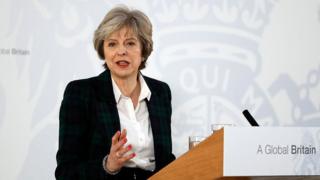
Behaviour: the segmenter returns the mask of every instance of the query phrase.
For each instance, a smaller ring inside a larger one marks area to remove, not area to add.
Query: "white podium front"
[[[226,127],[224,130],[223,176],[297,176],[320,175],[320,128],[312,127],[231,127]]]
[[[291,179],[320,179],[320,127],[227,127],[216,132],[191,150],[181,156],[150,178],[153,180],[179,180],[192,179],[196,180],[231,179]]]

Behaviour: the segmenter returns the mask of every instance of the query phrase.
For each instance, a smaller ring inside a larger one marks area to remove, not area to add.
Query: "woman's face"
[[[107,38],[105,40],[103,45],[105,58],[105,62],[110,70],[111,74],[114,78],[119,78],[123,79],[132,78],[136,78],[138,73],[140,64],[142,59],[141,54],[142,49],[141,44],[137,36],[133,32],[130,28],[124,27],[119,30],[113,33]]]

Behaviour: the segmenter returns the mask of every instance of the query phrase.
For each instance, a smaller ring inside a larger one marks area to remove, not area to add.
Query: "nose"
[[[127,54],[127,48],[124,46],[119,46],[118,51],[117,50],[118,55],[122,56]]]

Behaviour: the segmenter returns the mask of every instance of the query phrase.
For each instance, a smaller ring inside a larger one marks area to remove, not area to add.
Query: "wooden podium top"
[[[213,135],[212,135],[192,149],[184,154],[180,157],[161,170],[156,174],[149,179],[154,180],[163,180],[161,179],[170,180],[180,180],[178,179],[185,180],[200,179],[202,180],[211,179],[209,180],[221,178],[223,174],[223,130],[219,130]]]

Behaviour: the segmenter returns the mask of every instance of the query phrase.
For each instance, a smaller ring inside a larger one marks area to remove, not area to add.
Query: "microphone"
[[[242,113],[243,113],[243,114],[250,124],[252,126],[259,126],[259,125],[253,117],[246,108]]]

